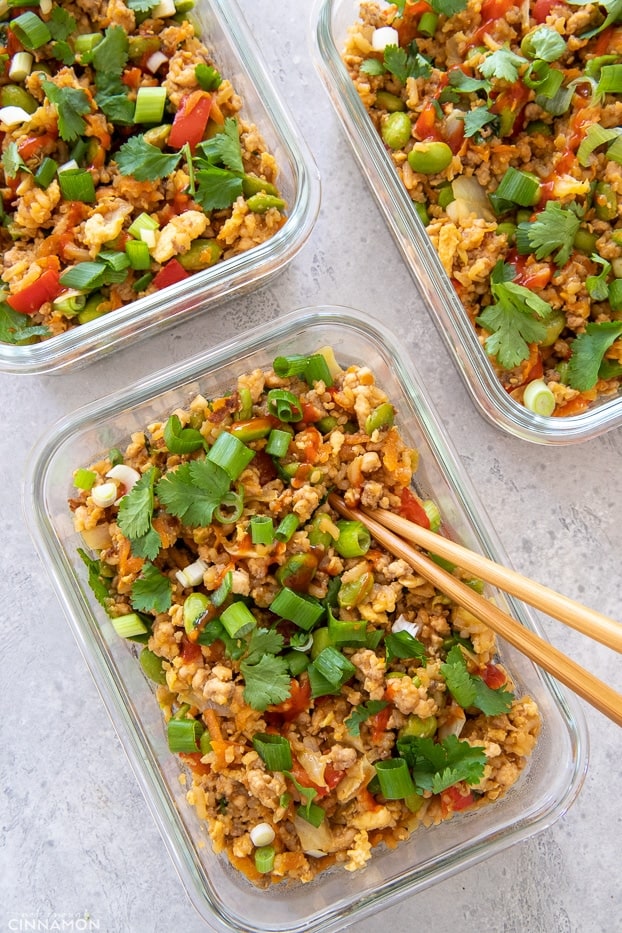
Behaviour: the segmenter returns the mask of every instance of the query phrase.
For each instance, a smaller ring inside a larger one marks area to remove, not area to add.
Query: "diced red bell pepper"
[[[188,143],[192,151],[203,138],[212,106],[212,96],[203,90],[195,90],[183,98],[175,115],[168,140],[168,146],[177,149]]]
[[[184,280],[189,274],[177,259],[173,258],[159,270],[153,280],[153,284],[156,288],[160,289]]]
[[[399,515],[425,528],[430,529],[430,521],[426,511],[409,489],[407,487],[402,491],[399,511]]]
[[[20,291],[6,298],[7,303],[17,312],[28,315],[36,314],[44,303],[54,300],[63,290],[59,280],[60,276],[58,271],[53,269],[47,269],[36,281],[30,284]]]
[[[491,689],[498,689],[505,684],[507,679],[504,671],[498,666],[492,663],[488,663],[480,672],[481,677],[487,686]]]
[[[462,793],[459,785],[452,785],[441,793],[441,803],[444,816],[452,812],[458,812],[471,806],[475,801],[474,795],[470,790],[465,794]]]

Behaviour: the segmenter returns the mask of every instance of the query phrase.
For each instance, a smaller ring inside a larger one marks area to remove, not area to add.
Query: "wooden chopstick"
[[[593,675],[536,634],[523,626],[468,586],[444,570],[433,561],[365,512],[357,509],[349,509],[337,495],[331,493],[329,500],[332,506],[345,517],[360,521],[367,526],[377,541],[385,546],[390,552],[406,561],[416,571],[457,603],[462,605],[534,662],[617,724],[622,726],[622,695]]]
[[[447,560],[506,591],[591,638],[622,654],[622,625],[612,619],[506,567],[499,564],[445,537],[420,526],[400,516],[385,510],[361,510],[365,514],[404,538]]]

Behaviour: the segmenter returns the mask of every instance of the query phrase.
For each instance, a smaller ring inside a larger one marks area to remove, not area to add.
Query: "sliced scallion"
[[[439,530],[441,523],[441,516],[440,511],[436,503],[432,499],[422,500],[421,504],[428,517],[430,525],[430,530],[436,532]]]
[[[299,816],[317,828],[321,825],[325,818],[326,814],[325,810],[321,807],[311,802],[304,806],[299,806],[296,811]]]
[[[322,381],[327,388],[333,385],[333,379],[328,364],[324,355],[320,353],[310,355],[304,374],[305,381],[311,386],[318,382]]]
[[[250,521],[250,526],[251,540],[253,544],[261,544],[268,545],[273,543],[274,539],[274,527],[272,517],[265,515],[253,515]]]
[[[270,845],[267,845],[256,848],[254,857],[256,870],[262,874],[270,873],[274,867],[275,857],[276,852],[274,846]]]
[[[601,145],[612,142],[620,135],[616,130],[604,128],[598,124],[591,124],[588,128],[585,136],[582,140],[577,151],[577,158],[581,166],[588,167],[592,153]]]
[[[542,379],[537,379],[531,381],[526,387],[524,391],[523,401],[526,408],[535,413],[544,416],[550,416],[553,412],[555,408],[555,396]]]
[[[10,22],[10,27],[15,36],[24,48],[28,50],[35,50],[50,41],[52,37],[50,30],[44,21],[32,11],[28,10],[23,13]]]
[[[216,90],[222,82],[222,78],[219,72],[212,66],[202,63],[195,65],[195,76],[202,89],[210,92]]]
[[[275,530],[275,537],[277,541],[284,542],[288,542],[291,538],[299,526],[300,520],[297,515],[293,513],[290,513],[284,517]]]
[[[329,610],[328,619],[328,630],[331,643],[335,646],[358,646],[366,644],[367,636],[367,624],[366,620],[339,620]]]
[[[88,491],[92,488],[97,478],[97,474],[93,471],[81,468],[75,471],[73,479],[74,484],[77,488]]]
[[[269,606],[270,611],[284,619],[292,622],[305,631],[309,631],[321,618],[325,611],[322,605],[296,592],[288,587],[283,587]]]
[[[268,439],[265,450],[270,456],[283,457],[287,452],[293,436],[287,431],[275,428],[271,430]]]
[[[510,165],[495,192],[497,197],[525,207],[534,206],[540,198],[540,183],[537,177],[529,173],[516,169]]]
[[[302,409],[299,398],[287,390],[283,389],[273,389],[268,392],[267,399],[268,409],[270,413],[285,422],[297,422],[302,420]]]
[[[330,645],[323,649],[315,659],[311,666],[328,682],[334,686],[340,686],[352,677],[356,671],[355,666],[339,651],[334,647]]]
[[[297,354],[276,357],[273,362],[273,369],[277,376],[284,378],[303,374],[308,364],[309,358],[308,356]]]
[[[13,81],[22,82],[30,75],[34,59],[33,55],[29,52],[22,51],[16,53],[13,57],[10,64],[8,77]]]
[[[34,175],[34,180],[37,185],[44,189],[48,187],[54,179],[58,168],[58,164],[52,157],[45,156]]]
[[[98,260],[104,262],[115,271],[120,272],[127,269],[130,264],[129,258],[125,252],[111,249],[102,249],[98,254]]]
[[[618,135],[618,136],[607,149],[607,158],[610,160],[622,165],[622,135]]]
[[[58,180],[62,196],[67,200],[81,202],[90,204],[95,202],[95,186],[93,177],[89,171],[85,169],[77,168],[75,169],[66,169],[58,174]]]
[[[223,431],[219,435],[207,454],[207,459],[221,467],[233,481],[237,479],[255,455],[255,451],[248,447],[229,432]]]
[[[63,286],[79,290],[88,291],[98,287],[102,284],[106,266],[101,263],[89,261],[85,261],[77,264],[62,274],[60,278],[60,282]]]
[[[205,594],[198,592],[192,592],[185,600],[183,604],[183,620],[185,631],[189,634],[197,628],[202,618],[208,610],[210,603],[209,599]]]
[[[148,629],[140,617],[137,613],[130,613],[116,617],[111,620],[116,633],[121,637],[126,638],[130,638],[148,633]]]
[[[179,719],[171,718],[167,725],[167,737],[169,750],[174,753],[181,753],[192,754],[199,751],[199,741],[204,729],[199,721],[192,719]]]
[[[152,87],[148,86],[146,87],[140,87],[137,92],[134,116],[134,123],[158,124],[162,122],[166,100],[166,88],[161,86]]]
[[[150,680],[160,685],[166,684],[166,675],[163,666],[163,659],[147,648],[143,648],[139,656],[139,662],[143,671]]]
[[[256,733],[252,739],[253,746],[268,769],[274,771],[285,771],[292,769],[292,756],[290,743],[287,739],[279,735],[271,733]]]
[[[222,498],[220,502],[214,511],[213,518],[222,524],[228,524],[236,521],[241,517],[244,506],[244,501],[243,492],[239,491],[229,490]]]
[[[608,93],[612,93],[617,94],[622,93],[622,64],[610,64],[602,66],[600,74],[596,90],[598,96]]]
[[[143,212],[131,224],[128,229],[129,234],[138,240],[142,240],[142,233],[145,231],[150,231],[154,232],[159,229],[159,225],[158,221],[147,214]]]
[[[254,616],[245,603],[239,601],[233,603],[224,610],[220,617],[220,621],[227,632],[232,638],[239,638],[243,637],[256,627],[257,622]]]
[[[379,780],[381,794],[386,800],[404,799],[416,793],[415,787],[408,769],[407,762],[401,758],[388,758],[375,763],[376,772]]]
[[[77,54],[82,55],[91,51],[102,41],[104,37],[102,33],[85,33],[76,36],[74,40],[74,49]]]

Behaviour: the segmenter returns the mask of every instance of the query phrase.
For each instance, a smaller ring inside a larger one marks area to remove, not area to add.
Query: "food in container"
[[[0,92],[0,125],[3,131],[1,170],[4,206],[0,348],[9,370],[30,371],[62,365],[127,336],[173,320],[174,316],[270,275],[300,246],[316,209],[317,189],[309,190],[305,157],[288,135],[287,119],[272,126],[270,83],[256,70],[257,91],[247,69],[258,68],[232,10],[220,21],[218,0],[174,5],[172,0],[150,4],[112,0],[89,5],[52,3],[24,9],[12,6],[5,10],[0,35],[9,62]]]
[[[514,433],[544,442],[561,443],[598,433],[619,421],[622,260],[619,153],[619,24],[598,4],[484,2],[353,4],[330,0],[320,5],[318,33],[322,71],[371,184],[389,187],[376,193],[407,256],[439,316],[441,328],[486,415]],[[349,97],[334,57],[336,47],[359,101]],[[392,167],[401,195],[391,186],[388,165]],[[430,242],[438,257],[431,263],[427,255]],[[566,425],[556,424],[557,418],[574,419]],[[370,119],[359,121],[359,109]]]
[[[417,449],[419,456],[412,493],[416,500],[435,502],[443,518],[443,531],[505,563],[483,510],[429,405],[411,361],[406,362],[393,336],[359,311],[325,307],[302,309],[96,403],[56,425],[41,442],[30,463],[25,489],[26,510],[31,530],[68,615],[68,619],[134,767],[145,796],[193,902],[209,925],[220,930],[334,931],[495,852],[551,823],[573,800],[581,784],[586,762],[586,736],[580,713],[551,680],[510,647],[500,643],[498,663],[522,703],[529,696],[538,709],[542,729],[520,777],[504,796],[483,806],[470,807],[428,828],[422,826],[393,848],[380,843],[363,869],[346,873],[342,864],[327,867],[308,883],[254,884],[211,846],[205,819],[187,800],[192,778],[169,748],[169,733],[156,699],[160,688],[149,679],[139,661],[144,645],[119,636],[108,613],[98,604],[88,583],[89,570],[77,552],[81,548],[93,561],[105,543],[76,533],[67,500],[76,497],[73,471],[103,463],[115,447],[123,455],[129,441],[148,456],[142,437],[148,425],[165,425],[175,412],[180,420],[178,437],[187,441],[199,427],[182,421],[195,410],[204,422],[205,405],[193,406],[193,399],[225,399],[225,407],[235,400],[222,393],[237,386],[241,374],[270,371],[277,356],[312,355],[322,346],[331,346],[341,367],[356,374],[364,362],[395,409],[395,425],[406,449]],[[493,595],[527,626],[536,625],[528,609],[494,591]],[[306,798],[291,781],[292,805],[307,807],[310,816],[328,795]],[[181,711],[181,733],[194,731],[199,744],[207,731],[187,720],[192,706]],[[262,819],[256,820],[252,842],[258,849],[268,845]],[[192,583],[190,553],[171,576]],[[165,453],[161,439],[153,442],[161,460],[189,455]],[[107,481],[132,483],[132,473],[116,471]],[[359,711],[363,738],[369,728],[368,709]],[[248,709],[252,722],[269,711]],[[127,604],[127,615],[144,613]],[[192,641],[183,624],[180,639]],[[223,722],[223,709],[212,711]],[[223,690],[228,683],[223,662]],[[403,662],[393,660],[396,674]],[[274,735],[266,722],[265,735]],[[306,763],[313,770],[314,755]]]
[[[70,508],[88,550],[81,549],[93,590],[119,636],[144,641],[138,662],[157,685],[157,696],[166,721],[169,747],[191,771],[192,785],[187,796],[207,825],[212,844],[254,883],[264,886],[282,879],[308,882],[334,863],[351,872],[365,867],[378,844],[396,845],[420,825],[430,826],[498,799],[517,781],[541,731],[538,708],[530,696],[519,696],[498,657],[494,633],[375,542],[361,522],[342,520],[326,500],[333,490],[350,506],[383,507],[436,531],[443,525],[438,505],[410,490],[420,455],[405,444],[396,422],[402,415],[363,360],[343,367],[330,346],[277,357],[270,368],[241,372],[215,396],[199,395],[136,432],[126,445],[76,469]],[[476,589],[484,584],[454,569]]]

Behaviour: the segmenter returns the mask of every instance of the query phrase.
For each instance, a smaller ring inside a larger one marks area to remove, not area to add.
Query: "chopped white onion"
[[[27,122],[31,119],[31,115],[21,107],[12,105],[9,105],[4,107],[0,108],[0,123],[10,127]]]
[[[446,207],[446,212],[452,221],[456,222],[474,213],[477,217],[487,220],[494,220],[495,216],[486,192],[474,176],[459,176],[452,181],[452,189],[455,199]]]
[[[298,835],[303,851],[308,855],[315,858],[321,858],[333,849],[334,842],[332,833],[326,820],[317,828],[297,814],[293,821],[295,829]]]
[[[84,529],[81,533],[82,538],[86,546],[93,550],[99,551],[110,546],[112,541],[108,524],[99,524],[91,529]]]
[[[141,475],[137,470],[125,464],[117,464],[110,469],[106,474],[107,477],[117,480],[129,491],[136,483],[140,479]]]
[[[114,504],[117,498],[118,490],[116,483],[112,482],[108,482],[100,485],[94,486],[91,492],[91,496],[95,504],[102,508],[106,508]]]
[[[395,633],[405,631],[409,633],[412,637],[417,638],[421,628],[420,624],[408,620],[401,614],[395,621],[392,626],[392,632]]]
[[[399,46],[399,34],[395,28],[388,26],[377,28],[373,33],[371,43],[374,50],[383,52],[387,46],[394,45]]]
[[[160,66],[168,61],[166,55],[159,50],[157,50],[146,60],[146,68],[154,75]]]
[[[270,845],[274,841],[276,833],[270,824],[263,822],[253,827],[250,832],[250,839],[254,846],[259,847]]]
[[[437,733],[438,738],[442,741],[451,735],[459,737],[462,731],[466,721],[466,715],[461,707],[457,706],[451,706],[445,719],[438,728]]]

